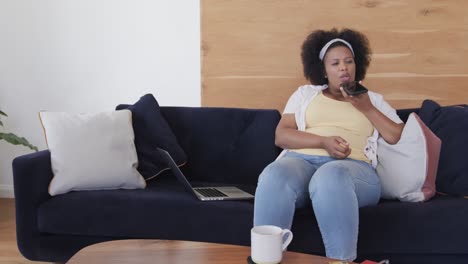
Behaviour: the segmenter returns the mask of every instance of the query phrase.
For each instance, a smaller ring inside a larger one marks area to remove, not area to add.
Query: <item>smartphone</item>
[[[342,86],[343,88],[348,95],[357,95],[362,94],[368,92],[368,89],[366,88],[357,81],[349,81],[351,82],[346,82],[341,84],[341,88]]]

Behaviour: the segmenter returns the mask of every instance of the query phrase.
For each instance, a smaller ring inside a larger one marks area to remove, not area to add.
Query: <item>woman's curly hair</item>
[[[340,38],[350,43],[353,48],[355,57],[354,58],[356,66],[356,71],[355,80],[363,80],[366,74],[366,72],[371,60],[371,51],[367,37],[363,34],[354,30],[346,28],[339,31],[335,28],[334,28],[329,31],[321,30],[317,30],[308,35],[302,46],[301,59],[302,57],[303,69],[305,78],[315,85],[323,85],[328,83],[328,81],[325,77],[325,70],[323,62],[319,58],[320,51],[325,44],[331,40],[336,38]],[[343,42],[334,42],[329,48],[340,46],[346,46]]]

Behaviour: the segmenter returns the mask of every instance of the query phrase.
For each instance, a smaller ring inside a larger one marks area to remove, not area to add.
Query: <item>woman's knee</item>
[[[309,172],[310,168],[306,161],[294,158],[285,157],[270,164],[265,168],[259,177],[258,186],[260,187],[267,186],[271,187],[275,186],[279,188],[284,188],[287,186],[296,191],[299,189],[303,189],[309,181],[312,174]]]
[[[319,189],[324,190],[338,190],[344,188],[352,188],[353,185],[347,167],[342,163],[337,161],[333,161],[325,164],[318,168],[311,180],[309,186],[309,192],[312,193]]]
[[[306,162],[303,160],[296,158],[285,157],[274,162],[268,165],[261,174],[259,178],[266,177],[272,177],[281,179],[285,176],[296,174],[300,174],[302,172],[302,168]]]
[[[259,177],[258,185],[266,184],[269,183],[273,183],[278,185],[282,185],[286,184],[288,176],[291,174],[291,169],[288,163],[278,160],[268,165],[262,172]]]

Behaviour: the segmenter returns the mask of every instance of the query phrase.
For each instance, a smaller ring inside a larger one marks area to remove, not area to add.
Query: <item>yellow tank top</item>
[[[358,160],[369,161],[363,151],[367,143],[367,139],[373,132],[373,125],[366,117],[349,102],[340,101],[325,97],[321,91],[310,103],[306,110],[306,132],[322,136],[340,136],[350,144],[351,154],[347,157]],[[329,156],[328,152],[324,149],[296,149],[295,152],[312,155]]]

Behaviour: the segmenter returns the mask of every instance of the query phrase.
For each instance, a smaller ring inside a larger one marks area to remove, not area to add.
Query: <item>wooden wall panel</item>
[[[428,97],[442,104],[468,103],[468,4],[467,0],[336,0],[318,1],[296,0],[201,0],[202,60],[202,105],[251,108],[274,108],[282,110],[288,97],[299,85],[307,83],[302,74],[302,66],[300,58],[300,47],[307,34],[316,29],[324,29],[349,27],[362,31],[368,36],[373,50],[373,59],[364,83],[372,90],[382,93],[394,107],[419,107],[422,101]]]

